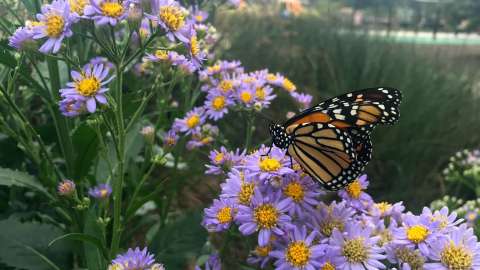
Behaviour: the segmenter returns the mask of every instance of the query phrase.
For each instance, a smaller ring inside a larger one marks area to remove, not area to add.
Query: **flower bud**
[[[76,186],[74,182],[70,180],[66,179],[64,180],[58,184],[57,190],[59,195],[61,196],[68,197],[72,196],[75,192],[76,190]]]
[[[152,144],[154,143],[155,137],[155,130],[153,126],[149,125],[144,127],[143,127],[141,131],[140,132],[143,136],[147,143]]]

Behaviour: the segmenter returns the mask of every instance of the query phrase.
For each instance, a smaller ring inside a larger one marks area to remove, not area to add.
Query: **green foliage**
[[[70,259],[69,250],[68,246],[64,243],[59,243],[49,248],[48,243],[55,238],[62,234],[62,230],[51,225],[29,222],[22,223],[18,220],[12,219],[8,219],[0,221],[0,262],[10,266],[23,269],[36,270],[66,269]]]
[[[31,189],[42,193],[48,196],[51,196],[45,188],[41,184],[36,181],[34,177],[24,172],[16,171],[9,169],[4,168],[0,168],[0,186],[16,186]]]
[[[447,61],[437,61],[421,54],[415,46],[398,44],[384,40],[370,37],[366,34],[353,33],[339,29],[333,23],[317,17],[305,16],[286,19],[252,13],[242,13],[241,15],[225,14],[217,17],[220,29],[227,33],[224,40],[224,53],[228,59],[242,59],[242,63],[251,68],[265,67],[285,73],[293,82],[298,83],[299,89],[305,89],[315,96],[315,102],[352,90],[384,85],[400,89],[405,96],[400,109],[402,113],[399,124],[391,127],[379,127],[373,134],[374,148],[373,161],[369,164],[368,169],[373,187],[372,191],[378,199],[391,201],[402,200],[414,208],[429,202],[442,191],[438,188],[440,176],[438,173],[452,152],[470,145],[474,145],[480,141],[479,133],[480,123],[475,117],[478,113],[477,104],[478,100],[473,93],[474,74],[446,65]],[[255,137],[262,138],[268,137],[263,127],[262,132]],[[276,115],[274,119],[283,120],[285,115]],[[256,124],[267,126],[267,122]]]

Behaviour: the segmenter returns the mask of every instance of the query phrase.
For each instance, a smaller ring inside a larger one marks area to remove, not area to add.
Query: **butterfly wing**
[[[308,123],[289,127],[287,133],[292,136],[292,142],[288,148],[288,154],[294,158],[303,168],[306,172],[320,183],[325,188],[329,190],[336,190],[343,187],[357,178],[363,168],[357,159],[357,153],[354,147],[354,143],[350,135],[345,131],[339,129],[332,125],[326,125],[319,123]]]
[[[341,129],[356,129],[368,135],[377,123],[387,124],[394,124],[398,119],[400,114],[398,106],[401,100],[401,91],[391,88],[381,87],[379,88],[371,88],[352,92],[330,99],[304,111],[298,115],[288,120],[284,125],[286,127],[305,123],[314,122],[333,125]]]

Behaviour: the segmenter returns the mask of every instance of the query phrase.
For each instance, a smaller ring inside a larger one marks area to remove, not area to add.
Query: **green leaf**
[[[12,267],[32,270],[71,269],[70,262],[71,256],[69,246],[64,243],[48,249],[48,243],[54,238],[58,237],[63,232],[58,228],[48,224],[35,223],[29,222],[23,223],[15,219],[12,218],[0,221],[0,262]]]
[[[91,166],[95,159],[98,153],[98,146],[99,142],[95,131],[90,127],[86,125],[82,125],[76,129],[74,133],[72,138],[75,150],[77,154],[74,165],[74,175],[75,179],[80,179],[87,175]]]
[[[0,63],[8,67],[13,69],[14,68],[17,66],[17,61],[13,55],[12,53],[12,49],[8,44],[8,40],[1,40],[0,43]]]
[[[100,250],[102,251],[102,255],[103,255],[105,259],[108,259],[108,253],[106,249],[102,244],[101,240],[94,236],[82,233],[70,233],[58,237],[51,241],[48,246],[50,247],[58,241],[63,240],[73,240],[86,242],[90,243],[94,245]]]
[[[41,192],[51,198],[52,196],[40,183],[36,181],[34,177],[24,172],[11,170],[6,168],[0,168],[0,186],[9,186],[7,187],[14,186],[23,187],[35,190]]]
[[[107,263],[102,254],[104,248],[99,248],[97,244],[94,244],[90,242],[84,242],[83,247],[84,245],[85,258],[87,262],[87,266],[89,270],[105,270],[107,267]],[[96,221],[95,209],[91,208],[86,216],[84,227],[84,233],[90,235],[91,235],[97,239],[101,239],[103,237],[101,231],[102,231],[100,227]]]
[[[185,263],[194,257],[198,256],[207,238],[207,231],[200,225],[202,217],[201,212],[191,212],[184,214],[186,215],[168,224],[159,230],[156,236],[150,245],[152,251],[158,254],[159,261],[166,265],[166,269],[185,269]]]

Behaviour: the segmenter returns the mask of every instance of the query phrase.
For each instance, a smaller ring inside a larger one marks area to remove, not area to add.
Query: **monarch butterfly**
[[[306,110],[286,121],[283,125],[271,124],[269,128],[272,139],[274,145],[283,149],[287,149],[287,154],[296,160],[304,170],[322,185],[325,189],[334,191],[344,187],[353,181],[360,175],[371,158],[372,148],[370,133],[378,123],[392,125],[399,119],[399,105],[401,101],[401,92],[397,89],[385,87],[370,88],[352,92],[332,98]]]

